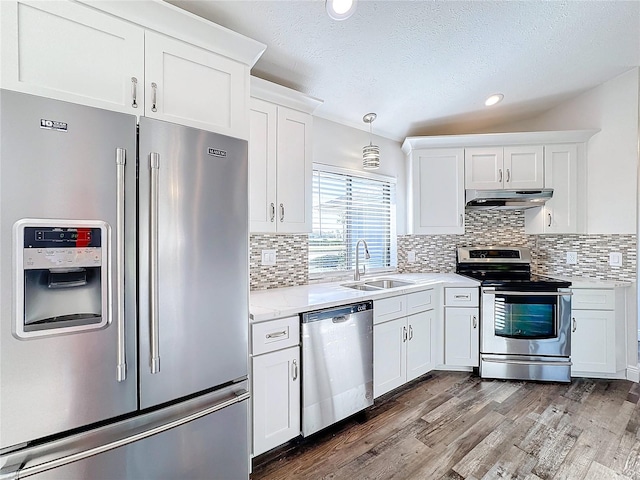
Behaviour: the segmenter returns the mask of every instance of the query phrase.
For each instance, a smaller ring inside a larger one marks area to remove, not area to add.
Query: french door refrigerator
[[[0,478],[75,479],[248,478],[248,286],[247,141],[146,118],[97,109],[0,89]]]

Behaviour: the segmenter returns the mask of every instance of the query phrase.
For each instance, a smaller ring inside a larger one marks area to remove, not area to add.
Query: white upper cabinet
[[[518,146],[504,147],[482,147],[465,149],[465,188],[482,190],[491,189],[527,189],[544,188],[543,168],[544,164],[544,154],[542,146]]]
[[[248,138],[247,117],[248,92],[247,85],[249,70],[247,66],[215,53],[163,35],[147,31],[145,37],[145,116],[191,126],[241,138]]]
[[[26,2],[0,1],[2,53],[1,83],[3,88],[122,112],[142,115],[144,111],[144,97],[142,93],[144,77],[144,29],[127,22],[73,2]]]
[[[163,2],[92,2],[7,0],[0,2],[2,52],[1,87],[8,89],[106,109],[155,118],[241,138],[248,138],[249,69],[265,49],[263,45]]]
[[[413,150],[408,154],[409,170],[408,193],[408,230],[410,234],[464,234],[464,151],[461,147],[447,149],[423,149]]]
[[[543,207],[525,210],[525,231],[530,234],[581,233],[586,229],[584,223],[581,219],[585,213],[585,206],[579,203],[578,144],[567,144],[565,145],[551,145],[545,146],[545,188],[553,188],[553,197],[545,203]]]
[[[252,77],[251,82],[249,154],[250,232],[277,233],[307,233],[311,231],[312,212],[311,195],[312,169],[312,112],[321,102],[293,90]]]

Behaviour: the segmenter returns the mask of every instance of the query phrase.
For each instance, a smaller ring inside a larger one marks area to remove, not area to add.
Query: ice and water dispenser
[[[15,229],[16,263],[16,317],[15,334],[21,338],[38,337],[101,328],[109,322],[110,289],[109,284],[109,228],[105,222],[93,221],[24,220],[16,223]]]

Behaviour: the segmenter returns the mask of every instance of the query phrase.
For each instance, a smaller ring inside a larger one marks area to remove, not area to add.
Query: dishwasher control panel
[[[324,310],[302,313],[302,323],[308,323],[333,317],[345,316],[364,312],[369,310],[373,310],[373,301],[366,301],[358,303]]]

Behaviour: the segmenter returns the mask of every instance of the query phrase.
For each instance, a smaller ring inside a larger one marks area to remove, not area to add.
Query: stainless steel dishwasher
[[[302,436],[308,436],[373,404],[373,302],[367,301],[360,303],[324,310],[305,313],[301,315],[302,327]]]

